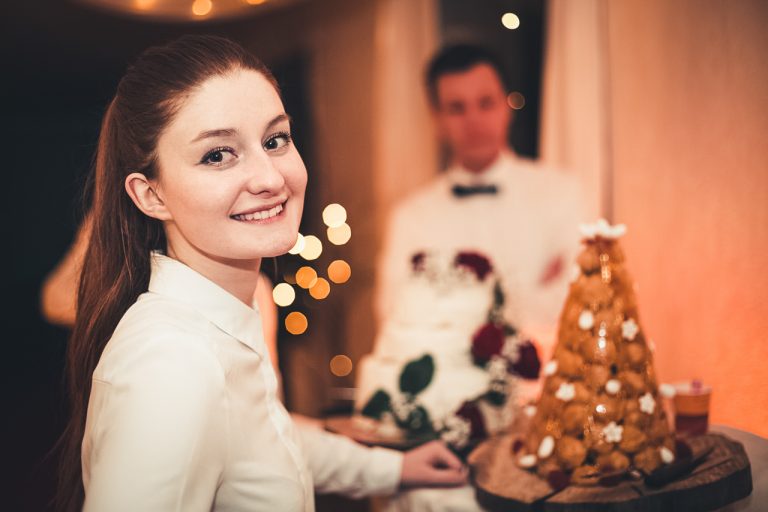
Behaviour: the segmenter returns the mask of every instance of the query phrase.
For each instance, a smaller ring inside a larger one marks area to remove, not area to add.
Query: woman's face
[[[283,254],[293,246],[297,237],[307,179],[306,170],[290,136],[290,124],[279,96],[272,84],[261,74],[252,70],[237,69],[226,75],[209,78],[186,97],[173,119],[159,137],[157,152],[159,169],[155,189],[168,212],[164,222],[170,255],[191,262],[202,257],[219,261],[250,260]]]

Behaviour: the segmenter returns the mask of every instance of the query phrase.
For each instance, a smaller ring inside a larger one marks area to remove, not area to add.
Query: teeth
[[[245,214],[239,214],[234,216],[235,219],[240,220],[245,220],[249,221],[254,220],[263,220],[274,217],[283,211],[284,207],[280,204],[268,210],[262,210],[262,211]]]

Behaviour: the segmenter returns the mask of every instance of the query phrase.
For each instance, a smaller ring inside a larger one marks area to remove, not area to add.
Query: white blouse
[[[187,266],[171,258],[153,252],[150,287],[124,315],[104,351],[94,372],[82,450],[82,464],[86,511],[297,511],[314,511],[314,492],[338,492],[353,496],[394,492],[399,482],[402,455],[389,450],[364,448],[349,440],[307,426],[296,427],[277,396],[277,381],[263,339],[259,313]]]

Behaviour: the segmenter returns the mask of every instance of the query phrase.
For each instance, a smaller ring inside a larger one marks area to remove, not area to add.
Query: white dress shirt
[[[477,250],[489,257],[506,293],[505,313],[510,321],[545,345],[551,344],[555,325],[565,297],[571,268],[579,249],[578,223],[583,222],[583,202],[578,183],[573,177],[518,157],[505,150],[488,169],[478,174],[455,165],[396,206],[390,216],[378,267],[377,284],[377,312],[380,323],[388,318],[399,291],[411,272],[411,256],[418,251],[435,250],[447,253],[461,249]],[[495,185],[499,191],[495,194],[478,194],[461,198],[453,196],[452,187],[456,185]],[[542,284],[542,278],[549,264],[558,258],[562,258],[563,270],[557,278]]]
[[[94,372],[82,450],[82,463],[86,511],[126,512],[179,511],[314,511],[314,489],[320,492],[338,492],[353,496],[393,492],[399,483],[402,454],[387,450],[365,448],[349,440],[308,426],[297,428],[277,397],[277,382],[263,339],[259,313],[192,269],[171,258],[153,252],[150,287],[124,315],[104,351]]]

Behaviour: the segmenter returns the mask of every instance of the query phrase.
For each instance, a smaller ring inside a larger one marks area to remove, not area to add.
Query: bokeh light
[[[501,16],[501,22],[504,27],[511,30],[517,29],[520,25],[520,20],[518,16],[510,12],[508,12]]]
[[[322,244],[320,240],[313,235],[309,235],[304,237],[305,246],[300,253],[301,257],[307,260],[315,260],[321,255],[322,251]]]
[[[295,255],[300,253],[304,250],[305,246],[305,241],[304,236],[299,232],[296,242],[293,247],[293,248],[288,251],[290,255],[291,254]]]
[[[195,0],[192,5],[192,11],[194,15],[199,16],[205,16],[210,12],[212,8],[212,4],[211,0]]]
[[[305,289],[309,289],[316,284],[318,277],[316,271],[312,268],[308,266],[303,266],[297,270],[296,275],[296,282],[298,286]]]
[[[345,260],[335,260],[328,265],[328,275],[330,280],[335,283],[340,284],[347,282],[351,276],[351,267]]]
[[[286,330],[290,333],[294,335],[298,335],[302,334],[306,331],[308,327],[308,323],[307,319],[305,315],[299,312],[294,311],[288,314],[285,319],[285,324]]]
[[[346,222],[347,218],[347,213],[344,207],[337,203],[333,203],[325,207],[322,214],[323,221],[327,226],[331,228],[340,226]]]
[[[323,300],[329,295],[330,291],[330,284],[325,278],[319,277],[309,291],[312,297],[317,300]]]
[[[279,306],[283,307],[288,306],[294,302],[295,298],[295,291],[291,285],[287,283],[280,283],[274,287],[272,294],[274,302]]]
[[[268,0],[246,0],[246,4],[247,3],[250,5],[259,5],[264,3]]]
[[[350,240],[351,236],[351,229],[349,225],[344,223],[339,226],[335,227],[329,227],[327,230],[327,236],[330,242],[336,245],[344,245]]]
[[[507,97],[507,102],[510,107],[516,110],[522,109],[525,105],[525,99],[523,95],[519,92],[515,91],[510,93]]]
[[[345,355],[335,355],[331,360],[329,365],[331,373],[336,376],[341,377],[349,375],[352,371],[353,367],[353,363],[349,357]]]

